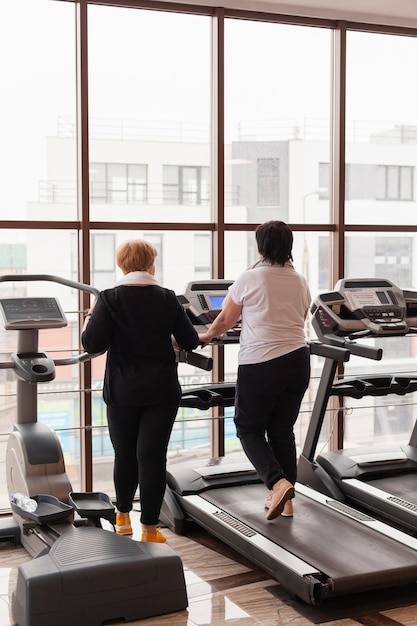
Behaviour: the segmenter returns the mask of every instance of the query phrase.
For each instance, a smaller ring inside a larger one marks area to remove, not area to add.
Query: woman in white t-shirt
[[[212,340],[236,325],[241,318],[240,348],[235,403],[235,425],[244,451],[270,492],[266,499],[267,519],[272,520],[280,515],[293,516],[294,484],[296,480],[296,452],[294,428],[302,400],[309,383],[310,375],[310,355],[304,332],[304,325],[311,299],[306,279],[296,272],[292,263],[293,233],[283,221],[269,221],[256,228],[256,239],[260,260],[253,266],[241,274],[231,286],[222,310],[207,332],[199,336],[203,347]]]

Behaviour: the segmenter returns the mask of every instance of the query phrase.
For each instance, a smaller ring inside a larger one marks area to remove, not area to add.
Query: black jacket
[[[106,403],[115,406],[137,406],[175,402],[179,402],[181,390],[178,380],[177,367],[171,336],[173,335],[181,349],[192,350],[198,346],[198,335],[173,291],[157,286],[129,286],[125,285],[102,291],[97,300],[93,313],[81,338],[84,349],[90,353],[99,353],[107,351],[107,356],[103,394]]]

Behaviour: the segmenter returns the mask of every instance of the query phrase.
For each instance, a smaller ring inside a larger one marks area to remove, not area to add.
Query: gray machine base
[[[48,553],[40,556],[20,566],[18,572],[17,586],[12,598],[12,612],[18,626],[99,626],[109,620],[130,621],[185,609],[188,604],[181,558],[167,544],[141,543],[99,528],[73,527],[56,541]]]

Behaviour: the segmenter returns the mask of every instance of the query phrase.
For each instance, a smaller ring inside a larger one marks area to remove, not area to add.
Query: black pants
[[[141,522],[146,525],[153,525],[158,523],[160,511],[164,496],[166,485],[166,456],[168,444],[178,408],[177,404],[148,406],[139,408],[135,407],[107,407],[107,415],[110,438],[115,452],[114,471],[114,480],[116,495],[116,506],[120,512],[129,512],[132,508],[133,501],[138,485],[141,504]]]
[[[296,451],[294,428],[302,400],[309,383],[310,373],[310,359],[308,347],[304,347],[278,358],[263,363],[239,366],[236,391],[236,401],[235,422],[238,435],[245,453],[257,471],[260,478],[270,490],[279,479],[286,477],[293,485],[296,480]]]

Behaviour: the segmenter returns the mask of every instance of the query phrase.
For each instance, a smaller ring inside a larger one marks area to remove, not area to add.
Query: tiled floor
[[[417,585],[389,593],[385,591],[341,599],[316,607],[308,606],[287,595],[280,585],[261,570],[204,531],[196,527],[188,537],[175,535],[168,530],[164,530],[169,545],[182,559],[185,575],[189,605],[186,610],[132,622],[131,625],[152,626],[307,626],[313,624],[325,624],[329,626],[356,626],[360,624],[367,626],[417,626]],[[18,565],[31,559],[23,548],[0,542],[0,626],[10,626],[15,624],[10,612],[11,596],[15,584]],[[139,513],[133,513],[134,539],[139,539]]]

